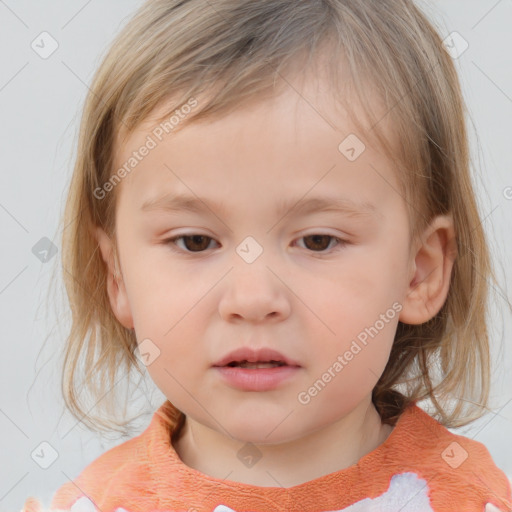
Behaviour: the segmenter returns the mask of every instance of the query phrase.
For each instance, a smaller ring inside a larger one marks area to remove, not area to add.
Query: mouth
[[[299,363],[285,356],[276,350],[267,347],[263,347],[258,349],[254,349],[250,347],[241,347],[231,352],[213,364],[213,367],[221,367],[251,369],[271,369],[285,366],[294,367],[301,367]]]
[[[278,389],[290,382],[300,374],[301,366],[296,362],[283,355],[275,350],[268,348],[253,349],[249,347],[242,347],[228,354],[213,365],[213,368],[223,380],[227,384],[233,388],[246,392],[264,392]]]
[[[274,361],[250,362],[246,360],[241,361],[233,361],[223,366],[228,367],[238,367],[246,369],[255,369],[270,368],[274,368],[284,366],[289,366],[285,362],[281,361]]]

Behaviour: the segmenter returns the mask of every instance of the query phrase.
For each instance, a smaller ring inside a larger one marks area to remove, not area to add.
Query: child
[[[410,0],[149,0],[117,38],[94,79],[82,119],[79,150],[64,217],[63,265],[74,320],[65,358],[64,393],[69,409],[87,425],[110,425],[87,415],[77,391],[92,390],[102,402],[110,399],[120,365],[123,372],[143,364],[166,398],[143,433],[107,451],[54,494],[51,510],[244,512],[249,511],[475,511],[512,509],[511,486],[482,443],[452,433],[446,428],[466,425],[484,414],[489,396],[489,345],[486,324],[487,279],[493,276],[470,176],[464,106],[454,64],[435,28]],[[82,350],[89,370],[80,389],[74,379]],[[42,504],[30,497],[23,510],[36,511]],[[417,404],[428,398],[433,406],[430,416]]]

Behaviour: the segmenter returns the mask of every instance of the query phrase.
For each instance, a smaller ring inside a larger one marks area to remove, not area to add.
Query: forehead
[[[355,79],[349,72],[350,66],[343,52],[338,48],[332,48],[329,42],[325,41],[313,59],[306,60],[305,55],[297,55],[282,71],[276,72],[272,89],[260,89],[252,95],[246,90],[243,99],[217,97],[222,86],[218,84],[203,92],[192,92],[185,97],[197,99],[196,107],[190,109],[183,103],[177,103],[178,96],[168,98],[162,102],[129,134],[124,131],[122,122],[118,125],[115,143],[116,155],[128,144],[136,145],[135,139],[156,129],[163,123],[173,123],[171,136],[190,124],[189,120],[195,124],[194,115],[201,112],[206,107],[215,107],[215,112],[208,118],[214,121],[223,119],[231,112],[238,111],[246,115],[250,110],[259,109],[266,103],[270,109],[275,109],[277,104],[287,110],[288,122],[291,118],[293,106],[298,106],[299,110],[309,110],[309,114],[314,114],[325,123],[342,134],[350,131],[362,136],[375,147],[379,146],[375,134],[384,133],[393,147],[397,142],[392,124],[393,108],[386,106],[387,92],[379,90],[374,78],[359,76]],[[150,97],[140,100],[150,103]],[[162,137],[168,138],[169,130]],[[191,116],[185,109],[192,110]]]
[[[181,118],[175,116],[178,122],[171,130],[162,132],[162,117],[177,110],[171,101],[160,106],[124,140],[116,139],[115,165],[118,169],[131,159],[136,152],[151,140],[154,146],[123,181],[121,188],[129,189],[145,202],[160,195],[163,187],[176,192],[209,194],[220,199],[243,191],[261,191],[266,186],[273,189],[277,199],[282,191],[295,189],[295,196],[312,188],[327,191],[330,187],[344,185],[348,190],[355,191],[354,183],[358,183],[358,189],[382,187],[386,181],[397,186],[391,164],[376,145],[367,140],[372,128],[362,109],[349,96],[338,102],[327,84],[321,80],[304,80],[290,76],[281,93],[263,100],[259,98],[243,104],[229,114],[205,120],[179,123]],[[374,96],[373,101],[381,119],[381,128],[388,123],[383,107],[379,107],[378,98]],[[350,116],[351,112],[345,109],[344,102],[350,104],[358,123]],[[205,98],[198,97],[199,110]]]

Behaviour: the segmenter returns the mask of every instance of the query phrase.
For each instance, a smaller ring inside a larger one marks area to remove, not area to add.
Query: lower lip
[[[291,377],[301,368],[297,366],[283,366],[271,368],[255,368],[251,369],[247,368],[223,366],[224,367],[214,367],[230,385],[245,391],[268,391],[276,388],[282,383]]]

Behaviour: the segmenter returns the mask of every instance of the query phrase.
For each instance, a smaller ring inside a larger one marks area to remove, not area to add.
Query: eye
[[[347,244],[347,242],[331,235],[325,234],[312,234],[299,238],[308,242],[305,243],[306,248],[313,250],[315,252],[324,252],[326,247],[326,241],[329,248],[330,243],[328,239],[336,241],[336,246],[342,247]]]
[[[185,251],[194,253],[195,252],[201,252],[209,246],[208,240],[213,240],[212,238],[205,235],[197,234],[191,234],[187,235],[181,235],[164,241],[164,243],[169,244],[178,245],[176,242],[179,240],[183,240],[185,245]]]
[[[164,244],[169,246],[173,245],[178,247],[178,249],[186,253],[201,253],[210,247],[210,241],[214,241],[214,239],[205,235],[197,234],[193,234],[182,235],[168,239],[163,241]],[[313,252],[322,253],[328,249],[332,241],[336,242],[335,247],[341,248],[348,244],[348,242],[328,234],[314,234],[301,237],[297,240],[305,240],[305,248]],[[178,241],[182,241],[184,246],[182,248],[178,243]],[[172,250],[176,250],[173,246]]]

